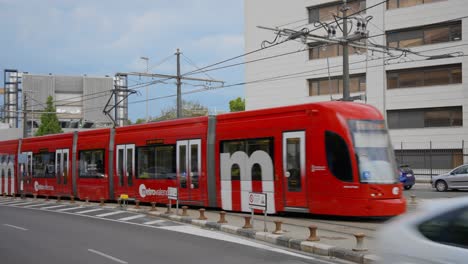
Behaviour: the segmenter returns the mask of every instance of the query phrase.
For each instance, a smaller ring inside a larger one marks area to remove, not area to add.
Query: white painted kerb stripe
[[[33,202],[22,202],[24,203],[14,204],[11,206],[22,206],[30,204],[33,204]]]
[[[97,217],[104,217],[118,214],[127,212],[125,211],[114,211],[116,212],[111,212],[98,215],[95,216]]]
[[[68,205],[57,205],[55,206],[51,206],[39,208],[43,210],[46,209],[51,209],[55,208],[64,207]]]
[[[67,211],[75,209],[82,209],[82,207],[72,207],[70,208],[66,208],[57,210],[55,211],[62,212]]]
[[[145,225],[149,225],[163,223],[168,221],[165,220],[153,220],[155,221],[151,221],[143,223]]]
[[[6,224],[3,225],[6,226],[10,227],[24,231],[27,231],[28,229],[12,225]]]
[[[89,210],[82,211],[78,212],[74,212],[77,214],[82,214],[91,212],[100,211],[104,209],[91,209]]]
[[[140,215],[136,215],[123,218],[117,220],[120,221],[127,221],[143,217],[147,216],[143,214],[138,214]]]
[[[94,250],[92,249],[88,249],[88,251],[104,257],[112,260],[119,263],[125,264],[129,263],[127,262],[122,260],[106,254],[99,251]]]
[[[35,204],[22,207],[24,208],[28,208],[37,207],[41,206],[48,205],[48,203],[41,203],[39,204]]]

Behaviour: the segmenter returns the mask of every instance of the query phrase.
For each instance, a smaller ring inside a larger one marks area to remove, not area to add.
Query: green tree
[[[208,115],[208,108],[199,103],[200,102],[188,101],[182,100],[182,117],[189,117],[204,116]],[[176,106],[174,106],[169,108],[161,110],[161,116],[156,118],[152,119],[152,121],[158,121],[174,119],[177,117],[177,110]]]
[[[245,110],[245,99],[243,99],[240,97],[237,98],[230,101],[229,102],[230,111],[232,112],[243,111]]]
[[[146,123],[146,119],[141,118],[137,118],[139,119],[136,119],[135,124],[141,124]]]
[[[35,135],[38,136],[61,133],[63,132],[57,117],[56,110],[56,109],[53,104],[53,100],[52,96],[49,96],[46,103],[47,105],[45,109],[44,108],[44,112],[46,112],[41,115],[41,124],[38,129],[38,130]]]

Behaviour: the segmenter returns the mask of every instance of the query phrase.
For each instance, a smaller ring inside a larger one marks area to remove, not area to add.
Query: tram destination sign
[[[267,209],[267,193],[263,193],[251,192],[249,194],[249,207],[252,209],[258,209],[266,211]]]
[[[168,195],[168,199],[173,200],[177,200],[178,198],[178,189],[174,187],[168,187],[167,193]]]

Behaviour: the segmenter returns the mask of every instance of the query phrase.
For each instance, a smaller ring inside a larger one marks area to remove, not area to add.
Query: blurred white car
[[[438,263],[442,264],[455,263],[468,263],[468,197],[455,198],[432,200],[419,205],[417,211],[400,216],[383,226],[377,233],[377,254],[383,259],[382,263],[397,264],[421,263],[428,264]]]

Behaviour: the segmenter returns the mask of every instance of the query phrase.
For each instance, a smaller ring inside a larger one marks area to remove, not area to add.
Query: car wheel
[[[437,191],[442,192],[446,191],[448,187],[445,181],[441,180],[440,180],[436,182],[435,186]]]
[[[414,186],[412,185],[405,185],[404,188],[405,190],[409,190]]]

